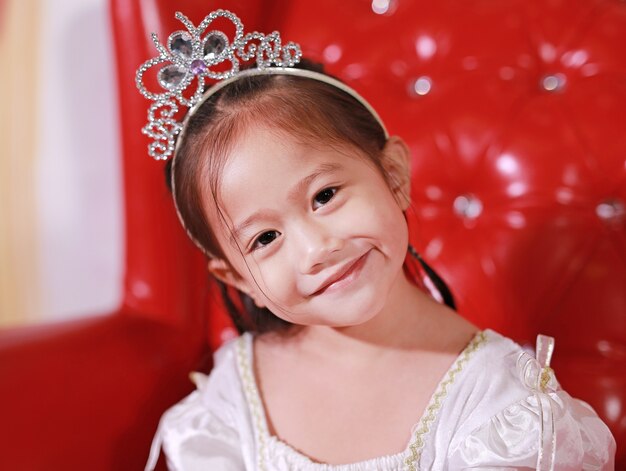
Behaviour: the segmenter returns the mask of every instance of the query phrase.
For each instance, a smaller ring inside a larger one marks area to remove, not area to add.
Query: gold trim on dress
[[[237,358],[242,376],[245,394],[251,407],[251,412],[253,416],[259,446],[258,461],[258,466],[261,471],[266,471],[265,464],[265,457],[266,449],[262,407],[258,400],[259,396],[252,373],[252,367],[250,364],[246,346],[246,338],[242,335],[237,341]]]
[[[424,436],[430,431],[430,427],[435,420],[446,396],[448,387],[453,383],[456,377],[462,370],[472,355],[486,340],[486,336],[484,331],[479,331],[457,359],[454,364],[448,372],[445,380],[440,383],[428,406],[418,428],[415,433],[413,440],[409,446],[411,454],[405,461],[409,471],[417,471],[419,462],[424,445]]]

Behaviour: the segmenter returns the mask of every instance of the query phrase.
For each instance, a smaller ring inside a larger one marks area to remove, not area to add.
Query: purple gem
[[[194,75],[198,75],[207,71],[208,69],[204,61],[199,59],[198,59],[191,61],[191,65],[190,69],[191,71]]]

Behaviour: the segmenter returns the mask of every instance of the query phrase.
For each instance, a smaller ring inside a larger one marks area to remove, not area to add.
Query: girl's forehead
[[[239,134],[230,151],[229,161],[242,155],[247,158],[257,156],[257,159],[265,157],[268,153],[277,152],[293,152],[302,147],[307,145],[291,133],[278,129],[273,129],[269,125],[259,124],[255,124],[245,127]]]
[[[338,178],[340,174],[354,176],[381,172],[369,157],[357,147],[342,143],[312,142],[263,125],[255,125],[245,129],[237,136],[225,157],[216,186],[212,192],[216,197],[217,206],[231,217],[242,212],[247,212],[261,205],[279,201],[286,203],[288,195],[307,190],[310,183],[317,182],[320,177],[335,174]]]
[[[245,131],[234,144],[229,152],[222,172],[221,185],[223,189],[240,187],[242,183],[253,184],[295,178],[321,164],[328,163],[344,164],[346,159],[351,155],[357,153],[322,142],[313,143],[285,132],[280,132],[260,126],[256,126]]]
[[[226,198],[230,196],[245,197],[249,191],[269,191],[269,186],[273,190],[289,187],[301,179],[319,172],[320,167],[324,168],[326,172],[337,171],[345,166],[345,157],[339,155],[330,148],[312,148],[296,141],[278,141],[266,135],[261,138],[254,138],[244,142],[240,142],[233,150],[224,167],[220,185],[221,189],[220,193]]]

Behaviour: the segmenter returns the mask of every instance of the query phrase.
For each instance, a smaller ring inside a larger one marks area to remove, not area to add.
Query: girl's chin
[[[344,328],[353,327],[365,324],[375,318],[382,309],[382,306],[377,305],[359,306],[354,305],[349,309],[342,309],[339,307],[320,314],[317,316],[308,315],[306,320],[301,320],[302,325],[313,326],[322,326],[336,328]],[[329,312],[332,312],[332,317],[329,316]]]

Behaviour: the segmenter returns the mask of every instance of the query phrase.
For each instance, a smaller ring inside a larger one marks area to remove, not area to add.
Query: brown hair
[[[356,99],[338,88],[318,80],[290,75],[260,75],[240,78],[209,97],[189,119],[177,150],[174,176],[175,200],[188,232],[210,253],[219,258],[226,259],[206,216],[203,194],[209,189],[215,199],[222,168],[232,145],[250,124],[263,124],[312,144],[322,142],[326,145],[351,146],[358,148],[383,174],[380,156],[386,141],[385,131],[375,117]],[[291,324],[275,316],[267,309],[260,309],[243,293],[238,293],[239,300],[231,298],[228,286],[220,284],[227,308],[239,331],[250,330],[260,332],[285,329]],[[298,67],[323,73],[322,66],[303,59]]]

